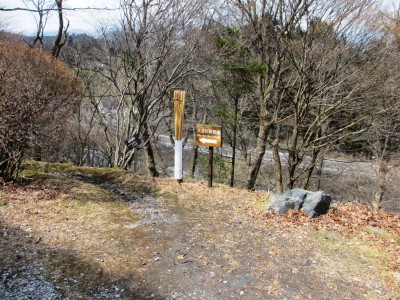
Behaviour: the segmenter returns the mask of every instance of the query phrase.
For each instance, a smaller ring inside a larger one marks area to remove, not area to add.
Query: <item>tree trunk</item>
[[[192,161],[190,169],[190,177],[194,177],[198,159],[198,152],[199,146],[195,144],[193,147],[192,152]],[[203,123],[203,124],[207,122],[207,112],[204,112],[203,119],[202,117],[201,123]],[[197,114],[197,106],[195,106],[194,109],[194,114],[196,120]],[[194,141],[196,137],[194,134]]]
[[[380,159],[379,164],[379,168],[377,177],[376,190],[374,194],[374,198],[372,204],[375,209],[381,209],[384,194],[386,190],[386,185],[385,185],[387,173],[388,173],[388,169],[386,165],[386,162],[382,159]]]
[[[317,169],[317,190],[321,190],[321,181],[323,173],[324,161],[324,155],[322,155],[319,166]]]
[[[255,159],[252,163],[247,181],[247,189],[251,190],[254,189],[256,181],[262,162],[265,153],[268,136],[270,129],[274,122],[269,108],[271,100],[277,100],[276,93],[277,93],[276,88],[277,83],[280,76],[281,54],[274,59],[273,67],[269,71],[274,70],[268,78],[261,74],[258,79],[258,94],[259,102],[261,107],[260,116],[259,133],[258,131]],[[268,60],[266,56],[266,52],[263,52],[261,60],[266,65]]]
[[[271,143],[271,146],[274,163],[275,186],[275,188],[277,193],[282,193],[283,191],[283,185],[282,166],[281,161],[279,153],[279,146],[278,148],[279,143],[280,127],[281,126],[277,125],[277,130],[276,130],[274,139]]]
[[[175,145],[174,134],[172,130],[171,120],[170,118],[166,118],[165,121],[166,126],[168,133],[169,138],[172,146],[174,146]]]
[[[61,49],[64,45],[66,41],[67,37],[66,32],[68,28],[69,24],[67,24],[65,31],[64,28],[63,7],[63,0],[55,0],[56,6],[57,6],[57,10],[59,22],[57,35],[53,46],[51,50],[51,55],[57,58],[58,58]]]
[[[295,181],[295,174],[297,167],[299,163],[299,156],[297,146],[298,136],[298,132],[297,119],[294,126],[292,130],[292,135],[290,141],[290,143],[288,149],[288,176],[287,188],[291,189],[294,187]]]
[[[313,150],[310,162],[305,173],[305,177],[303,179],[301,186],[303,189],[307,189],[309,185],[309,183],[317,161],[318,155],[320,151],[318,150]]]
[[[196,168],[198,157],[198,150],[199,146],[198,145],[194,145],[192,149],[192,160],[190,170],[190,177],[194,178]]]
[[[84,157],[85,147],[81,142],[79,138],[80,143],[78,153],[79,151],[78,156],[78,166],[83,166],[84,164]]]
[[[124,156],[124,161],[122,165],[122,167],[124,170],[128,170],[131,166],[134,159],[136,150],[131,150],[133,151],[130,151],[126,154]]]
[[[379,167],[377,177],[376,188],[372,205],[373,205],[374,208],[379,209],[381,208],[383,200],[383,197],[386,190],[386,177],[388,172],[387,163],[385,160],[386,152],[388,148],[389,144],[389,137],[390,136],[386,135],[384,141],[384,142],[381,148],[380,155],[376,155],[376,157],[380,158],[378,160],[378,165]]]
[[[33,159],[37,161],[42,161],[42,150],[43,150],[41,145],[39,144],[35,144],[33,151]]]
[[[236,153],[237,133],[237,127],[238,113],[239,109],[238,104],[239,98],[235,96],[235,100],[234,105],[235,105],[234,118],[233,137],[232,151],[231,170],[230,183],[230,187],[234,187],[235,167]]]
[[[150,137],[147,124],[146,125],[145,123],[144,128],[143,138],[146,142],[144,147],[146,159],[146,165],[148,170],[148,174],[153,177],[157,177],[159,176],[159,172],[157,171],[155,162],[154,155],[150,140]]]
[[[265,153],[268,133],[272,122],[268,122],[266,117],[262,117],[260,120],[260,126],[257,140],[257,144],[256,149],[255,158],[250,169],[249,176],[248,174],[247,184],[246,188],[250,190],[254,189],[256,181],[262,162]]]

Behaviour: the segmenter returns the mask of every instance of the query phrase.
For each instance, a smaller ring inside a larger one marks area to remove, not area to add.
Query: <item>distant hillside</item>
[[[35,36],[30,36],[12,33],[7,31],[1,30],[0,31],[0,41],[6,41],[21,42],[25,43],[32,44],[35,38]],[[73,34],[68,34],[68,37],[67,44],[74,44],[79,43],[77,44],[83,43],[88,40],[92,40],[94,38],[86,34],[79,34],[71,33]],[[43,41],[44,49],[49,51],[52,47],[56,38],[56,34],[52,35],[48,35],[43,37]]]

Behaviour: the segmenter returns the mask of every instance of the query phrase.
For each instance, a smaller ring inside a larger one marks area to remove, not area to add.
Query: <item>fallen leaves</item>
[[[252,218],[264,220],[276,227],[281,224],[291,227],[294,226],[299,226],[309,227],[317,230],[323,228],[341,232],[345,235],[349,235],[355,232],[359,232],[364,227],[369,227],[378,228],[386,232],[400,237],[400,216],[387,212],[376,210],[368,206],[359,204],[348,206],[349,205],[336,204],[330,208],[327,214],[321,216],[316,218],[310,218],[301,211],[290,210],[286,215],[277,214],[271,211],[263,211],[252,209],[248,207],[245,209]]]
[[[179,260],[184,260],[185,259],[185,255],[179,254],[178,254],[176,258]]]
[[[291,210],[285,215],[281,215],[271,211],[257,209],[255,205],[247,205],[244,209],[253,220],[257,220],[276,228],[280,229],[285,228],[293,228],[304,227],[316,230],[326,229],[327,230],[337,232],[341,235],[347,237],[353,237],[365,241],[372,241],[376,243],[381,250],[390,253],[392,258],[387,262],[390,269],[400,271],[400,216],[395,214],[375,209],[369,206],[360,204],[349,205],[335,204],[330,209],[327,214],[311,219],[304,212]]]
[[[293,274],[297,274],[299,271],[299,269],[297,268],[292,268],[291,273]]]

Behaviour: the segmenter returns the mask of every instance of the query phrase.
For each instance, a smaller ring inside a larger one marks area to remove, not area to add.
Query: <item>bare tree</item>
[[[281,98],[279,85],[282,79],[283,72],[282,68],[287,46],[284,41],[288,32],[292,30],[301,20],[307,11],[310,2],[305,0],[286,0],[268,1],[232,0],[231,2],[238,11],[238,19],[248,43],[257,59],[264,68],[264,72],[257,76],[257,92],[259,110],[258,112],[259,120],[257,142],[255,153],[255,158],[252,163],[247,181],[247,189],[253,189],[255,185],[257,177],[266,149],[269,131],[279,118],[279,111]]]
[[[109,133],[112,141],[111,150],[113,154],[112,165],[128,169],[134,158],[135,150],[126,149],[123,141],[136,134],[140,134],[150,176],[157,176],[158,172],[155,165],[152,143],[152,138],[159,124],[171,116],[171,90],[184,87],[189,76],[201,72],[194,66],[195,55],[198,50],[201,31],[190,24],[200,19],[203,8],[200,2],[164,1],[148,0],[146,1],[120,1],[123,12],[120,22],[114,27],[104,26],[99,50],[94,53],[92,63],[99,66],[93,70],[105,81],[104,89],[108,89],[103,104],[108,102],[113,118]],[[105,114],[98,102],[97,107],[99,114]]]
[[[367,142],[367,147],[371,152],[377,164],[376,184],[374,190],[374,196],[371,202],[375,208],[380,209],[385,200],[385,194],[388,187],[388,177],[390,170],[399,166],[400,160],[399,154],[400,146],[400,96],[399,98],[400,75],[399,71],[400,67],[400,6],[392,6],[392,10],[381,12],[378,16],[376,23],[377,27],[377,35],[381,37],[377,42],[376,47],[380,49],[384,54],[384,58],[376,67],[376,71],[379,75],[376,86],[377,94],[375,98],[371,101],[375,110],[379,112],[366,120],[366,125],[370,129],[360,138]],[[376,53],[372,52],[369,54],[375,57]]]
[[[366,129],[358,127],[367,116],[355,113],[373,96],[376,76],[375,65],[383,57],[380,51],[373,61],[366,53],[370,43],[369,27],[362,19],[372,3],[368,0],[356,1],[331,0],[323,1],[300,0],[250,1],[237,0],[231,2],[239,11],[238,18],[248,46],[265,69],[257,78],[259,128],[254,159],[247,182],[247,189],[253,189],[255,184],[268,141],[272,149],[275,164],[276,190],[283,191],[282,164],[279,151],[288,152],[288,178],[285,186],[292,188],[300,179],[303,187],[307,187],[321,151],[351,135],[356,135]],[[365,74],[370,74],[366,80]]]
[[[44,31],[51,11],[54,7],[54,2],[47,0],[24,0],[25,6],[28,8],[32,6],[34,11],[31,11],[35,19],[37,28],[36,29],[36,34],[34,39],[31,44],[34,47],[38,46],[39,48],[43,49],[43,43]]]
[[[57,8],[58,24],[58,29],[55,41],[51,50],[51,54],[55,57],[58,57],[60,53],[61,49],[65,44],[67,39],[67,31],[69,26],[69,22],[67,19],[67,23],[65,26],[65,22],[63,14],[63,0],[55,0],[55,4]]]
[[[287,100],[287,116],[281,123],[282,129],[281,133],[286,139],[286,145],[280,148],[288,152],[288,174],[287,187],[292,188],[298,180],[302,178],[302,187],[306,188],[319,157],[320,151],[338,143],[347,137],[358,135],[367,128],[360,126],[366,118],[374,112],[361,109],[375,96],[376,84],[379,74],[375,71],[376,65],[384,56],[381,51],[377,51],[373,60],[365,52],[366,47],[371,50],[372,45],[369,36],[363,30],[368,29],[366,24],[361,24],[364,16],[368,11],[369,1],[349,2],[331,1],[331,8],[329,20],[324,21],[326,12],[325,7],[317,3],[311,5],[303,19],[306,29],[297,28],[286,41],[288,45],[286,55],[287,67],[288,71],[284,79],[284,96]],[[357,40],[351,37],[357,35]]]

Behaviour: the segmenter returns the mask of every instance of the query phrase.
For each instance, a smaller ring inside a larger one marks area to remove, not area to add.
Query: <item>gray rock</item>
[[[314,192],[296,188],[288,191],[287,191],[280,195],[276,195],[270,199],[270,204],[269,209],[274,211],[280,214],[286,214],[290,209],[295,210],[302,210],[310,217],[314,217],[318,216],[327,212],[330,206],[332,200],[330,195],[322,191]]]

